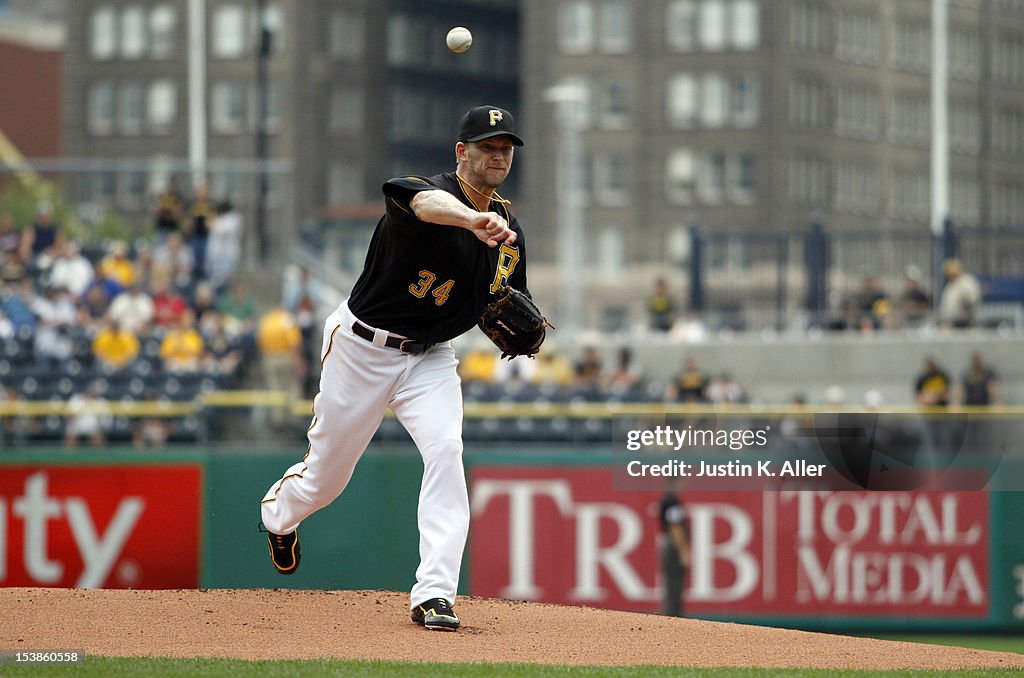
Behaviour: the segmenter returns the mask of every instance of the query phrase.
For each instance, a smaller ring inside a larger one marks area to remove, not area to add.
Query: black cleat
[[[448,602],[442,598],[434,598],[416,606],[411,613],[412,621],[431,630],[456,631],[460,625],[460,621]]]
[[[291,575],[297,570],[300,560],[301,552],[300,545],[297,535],[297,531],[287,534],[281,535],[268,531],[268,541],[271,559],[276,570],[283,575]]]

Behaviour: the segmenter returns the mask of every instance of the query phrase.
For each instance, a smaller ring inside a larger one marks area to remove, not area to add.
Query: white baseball
[[[462,53],[469,49],[472,44],[472,35],[468,28],[459,26],[451,29],[447,34],[446,39],[446,43],[449,49],[456,53]]]

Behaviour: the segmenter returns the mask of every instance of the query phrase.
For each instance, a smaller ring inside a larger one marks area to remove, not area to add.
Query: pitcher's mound
[[[306,659],[332,657],[351,659],[447,662],[531,663],[579,665],[643,665],[798,667],[876,669],[1024,668],[1024,655],[831,635],[583,608],[466,597],[459,598],[456,608],[464,624],[459,633],[430,632],[409,621],[407,594],[380,591],[190,590],[143,591],[0,588],[0,606],[7,622],[0,626],[0,648],[34,650],[73,649],[106,656],[218,657],[249,659]]]

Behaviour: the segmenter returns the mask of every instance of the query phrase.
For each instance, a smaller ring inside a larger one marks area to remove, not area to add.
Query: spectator
[[[186,247],[182,235],[175,232],[168,234],[166,239],[153,250],[152,261],[151,280],[163,279],[179,290],[191,288],[194,265],[194,258],[190,249]]]
[[[747,398],[745,390],[743,386],[733,378],[729,372],[722,372],[719,377],[711,379],[708,385],[706,394],[708,399],[713,403],[718,404],[740,404],[746,402]]]
[[[0,307],[0,341],[6,341],[12,339],[16,336],[16,329],[14,325],[6,315],[6,314]]]
[[[657,278],[654,283],[653,295],[648,299],[647,305],[651,330],[659,332],[667,332],[672,329],[676,310],[674,301],[668,292],[667,284],[663,278]]]
[[[206,267],[210,281],[216,288],[222,288],[232,277],[240,259],[243,233],[242,215],[226,200],[217,205],[216,217],[211,226],[206,256]]]
[[[129,257],[128,244],[122,241],[114,241],[109,245],[108,253],[100,262],[97,268],[97,276],[117,285],[117,291],[112,297],[131,286],[136,278],[135,266]]]
[[[200,182],[195,187],[195,195],[188,212],[188,223],[187,227],[188,243],[193,255],[194,264],[193,272],[196,277],[201,279],[206,277],[206,256],[212,222],[215,217],[215,207],[213,202],[210,198],[207,183]]]
[[[600,392],[602,385],[602,365],[600,357],[596,349],[592,347],[586,347],[581,360],[575,365],[575,384],[578,389],[589,392]]]
[[[37,270],[45,270],[49,268],[56,253],[63,244],[64,238],[62,231],[54,219],[52,206],[47,202],[42,202],[38,208],[36,218],[32,226],[22,234],[21,243],[21,257],[24,262]]]
[[[622,347],[619,351],[616,366],[608,376],[604,387],[607,392],[614,395],[621,395],[629,392],[640,384],[642,372],[632,361],[632,351],[627,347]]]
[[[908,266],[904,281],[904,289],[900,298],[899,305],[906,326],[913,328],[922,326],[932,311],[932,300],[929,294],[923,289],[920,279],[920,270],[915,266]]]
[[[242,359],[242,350],[238,340],[227,334],[222,316],[217,311],[209,311],[204,317],[207,323],[207,328],[201,331],[203,337],[205,349],[202,366],[205,371],[215,374],[228,375],[234,375]]]
[[[147,331],[155,316],[155,308],[153,300],[142,288],[141,282],[136,281],[126,291],[115,298],[109,308],[109,316],[121,326],[137,334]]]
[[[216,293],[212,284],[207,281],[200,281],[194,288],[191,306],[199,323],[199,326],[202,327],[204,315],[210,312],[216,313]]]
[[[574,374],[573,366],[569,360],[552,346],[550,340],[544,350],[536,358],[534,371],[531,377],[531,381],[538,385],[547,387],[566,386],[573,382]]]
[[[140,342],[134,332],[122,327],[115,321],[109,319],[93,339],[92,348],[94,358],[100,368],[110,372],[122,369],[128,366],[138,357],[140,350]]]
[[[180,316],[176,325],[166,333],[161,343],[159,355],[163,362],[163,366],[166,371],[177,373],[198,371],[204,356],[204,342],[202,337],[195,326],[194,315],[190,309],[186,309]]]
[[[17,227],[13,217],[10,213],[4,213],[0,214],[0,258],[6,258],[7,253],[14,253],[21,260],[21,249],[22,233]]]
[[[857,326],[862,332],[870,332],[881,328],[884,321],[892,309],[891,301],[886,293],[881,289],[877,275],[865,275],[862,280],[861,288],[854,298],[854,305],[858,311]]]
[[[24,278],[13,287],[5,288],[0,296],[0,308],[19,332],[24,326],[34,332],[36,325],[36,316],[33,310],[37,297],[33,283],[32,278]]]
[[[286,308],[294,313],[298,306],[300,300],[304,297],[309,297],[313,303],[313,307],[317,310],[327,308],[333,309],[336,304],[331,297],[330,292],[324,284],[312,276],[308,268],[302,267],[298,269],[298,276],[293,275],[287,275],[283,294]]]
[[[65,425],[65,445],[70,448],[76,447],[79,439],[83,437],[87,438],[93,447],[99,447],[104,444],[107,432],[110,428],[113,420],[108,403],[101,397],[99,385],[94,382],[83,393],[75,394],[68,403],[68,418]]]
[[[476,346],[461,357],[458,370],[460,377],[464,383],[482,382],[493,384],[498,357],[489,341],[486,346]]]
[[[81,255],[79,245],[72,241],[67,241],[60,250],[50,272],[49,280],[50,284],[56,287],[67,289],[74,298],[79,298],[88,288],[95,276],[95,272],[92,263],[85,257]]]
[[[35,333],[35,353],[37,358],[49,362],[52,368],[69,359],[74,348],[70,332],[76,321],[75,307],[67,291],[48,286],[42,295],[35,298],[32,305],[32,310],[37,318]]]
[[[707,389],[709,382],[708,376],[701,371],[695,358],[691,356],[686,358],[683,371],[678,375],[666,391],[666,399],[670,401],[689,403],[707,403]]]
[[[28,271],[18,252],[8,252],[4,254],[0,260],[0,281],[4,284],[14,284],[28,277]]]
[[[171,426],[168,419],[154,414],[147,414],[136,418],[132,431],[132,445],[136,450],[149,449],[160,449],[165,448],[171,433]],[[159,399],[156,391],[147,391],[145,399],[150,402],[155,402]]]
[[[154,217],[155,224],[159,241],[164,241],[172,233],[180,233],[183,207],[183,201],[177,190],[174,180],[172,178],[167,184],[164,190],[157,196]]]
[[[81,326],[86,329],[92,328],[105,317],[111,303],[108,287],[102,279],[94,279],[78,303],[78,321]]]
[[[962,376],[961,385],[960,401],[963,405],[974,406],[985,406],[1002,404],[998,389],[996,372],[985,363],[980,353],[976,351],[972,353],[970,367]]]
[[[943,270],[947,281],[941,295],[938,309],[940,321],[944,327],[961,328],[967,328],[975,325],[977,309],[982,297],[981,287],[976,278],[962,270],[961,264],[956,259],[948,259],[943,264]]]
[[[915,380],[915,398],[917,403],[928,406],[947,406],[949,401],[951,382],[947,372],[943,370],[934,358],[927,356],[923,370]]]
[[[154,308],[153,324],[160,329],[168,329],[179,324],[180,319],[188,308],[186,300],[169,286],[167,279],[158,276],[153,282],[151,286],[152,300]]]
[[[260,319],[257,331],[257,342],[261,355],[261,363],[265,388],[270,390],[287,392],[290,399],[298,399],[300,381],[298,377],[301,369],[301,335],[300,330],[292,315],[282,306],[278,306],[267,313]],[[276,426],[287,424],[287,408],[272,408],[270,413],[271,423]]]
[[[316,381],[318,377],[320,333],[318,332],[314,302],[308,294],[304,294],[299,300],[297,305],[293,312],[295,320],[300,329],[303,361],[306,367],[303,388],[304,392],[311,393],[316,391]]]
[[[249,295],[247,287],[241,281],[235,281],[231,286],[229,292],[220,295],[217,304],[217,309],[224,315],[229,333],[234,334],[244,334],[250,332],[256,320],[256,305],[254,299]]]

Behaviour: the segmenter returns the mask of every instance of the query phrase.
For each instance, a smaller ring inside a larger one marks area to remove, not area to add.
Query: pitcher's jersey
[[[396,177],[383,185],[387,211],[378,223],[372,237],[363,270],[354,287],[348,305],[353,314],[366,324],[418,340],[434,343],[448,340],[465,333],[476,324],[485,307],[500,285],[507,284],[527,293],[524,234],[515,216],[500,202],[492,201],[488,209],[504,217],[518,237],[513,245],[501,243],[492,249],[466,229],[421,221],[414,214],[408,202],[419,191],[439,189],[447,191],[471,208],[476,209],[454,172],[427,177]]]

